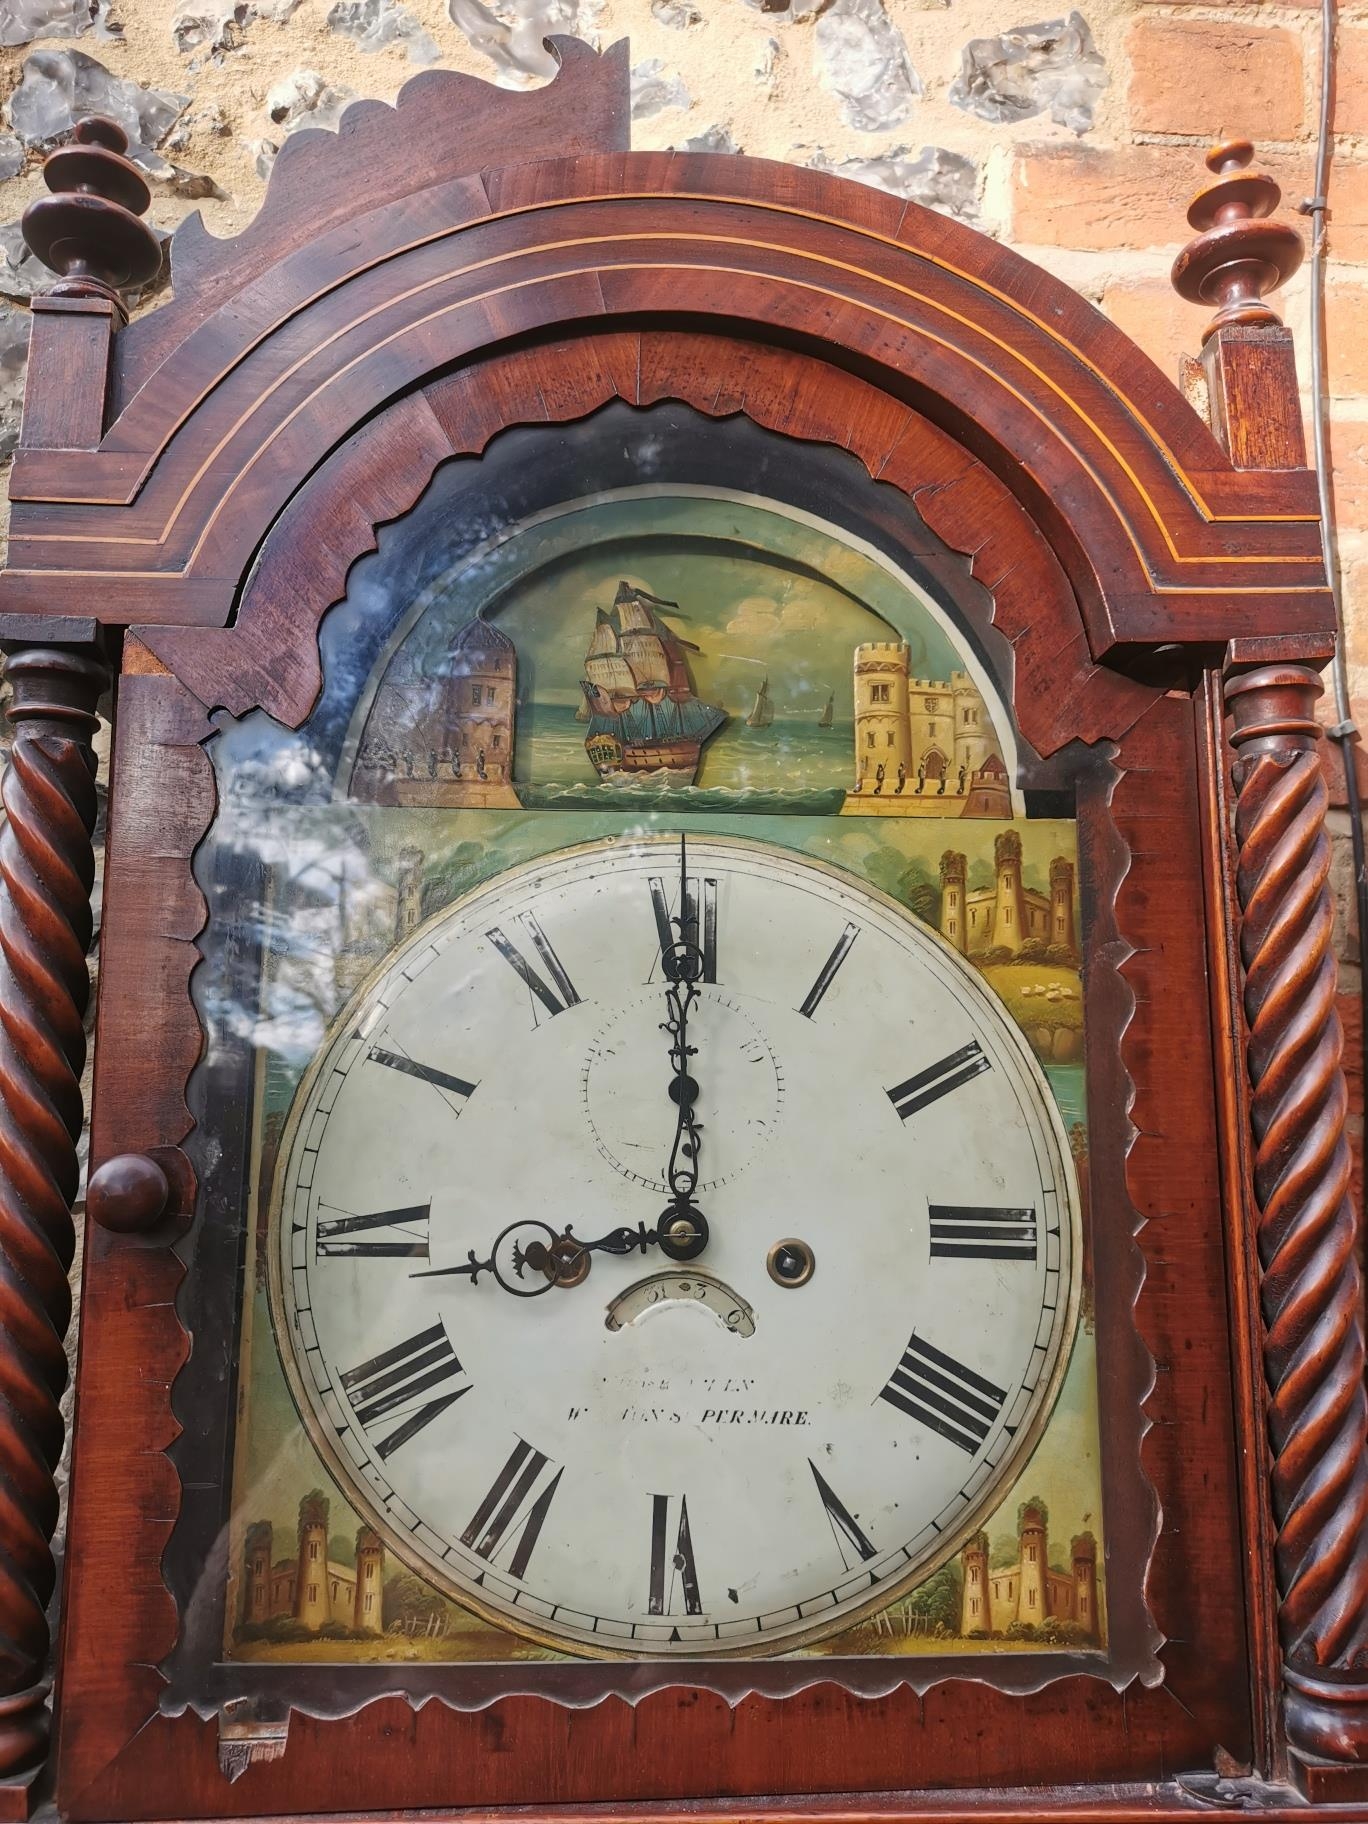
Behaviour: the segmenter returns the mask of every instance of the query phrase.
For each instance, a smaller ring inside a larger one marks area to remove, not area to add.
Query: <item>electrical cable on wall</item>
[[[1368,984],[1368,865],[1365,858],[1365,836],[1354,749],[1361,737],[1353,718],[1348,675],[1347,645],[1329,445],[1329,406],[1326,375],[1325,275],[1329,173],[1332,151],[1337,9],[1336,0],[1321,0],[1321,44],[1318,128],[1313,195],[1300,205],[1300,211],[1313,219],[1313,230],[1309,262],[1312,437],[1324,562],[1335,611],[1337,639],[1331,674],[1336,719],[1327,732],[1341,749],[1354,869],[1361,999]],[[1368,1085],[1368,1021],[1361,1021],[1362,1081]]]

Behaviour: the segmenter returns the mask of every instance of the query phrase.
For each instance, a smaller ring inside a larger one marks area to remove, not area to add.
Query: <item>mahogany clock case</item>
[[[263,215],[236,244],[178,235],[175,302],[117,337],[105,398],[109,308],[54,298],[38,316],[26,444],[16,465],[14,539],[0,594],[9,644],[126,627],[117,688],[91,1163],[146,1153],[172,1186],[167,1216],[143,1232],[92,1226],[86,1247],[76,1440],[57,1707],[57,1804],[69,1818],[199,1818],[613,1803],[638,1815],[669,1800],[878,1794],[920,1816],[996,1787],[998,1815],[1039,1813],[1033,1785],[1100,1816],[1185,1806],[1176,1776],[1219,1769],[1285,1772],[1240,1020],[1225,736],[1216,665],[1236,637],[1250,654],[1324,658],[1328,618],[1310,480],[1301,467],[1242,468],[1137,351],[1067,289],[952,222],[835,180],[749,161],[625,154],[623,60],[568,47],[552,89],[509,99],[459,77],[419,78],[392,109],[352,109],[340,140],[304,133],[283,150]],[[210,1644],[222,1638],[223,1540],[247,1141],[232,1049],[207,1060],[195,986],[210,887],[195,862],[218,815],[214,746],[232,720],[327,726],[352,575],[404,548],[428,503],[505,497],[502,512],[598,467],[600,488],[657,422],[680,463],[856,525],[939,601],[1012,710],[1026,814],[1078,819],[1092,1229],[1111,1628],[1106,1656],[1034,1657],[887,1664],[749,1662],[739,1671],[521,1665],[511,1691],[367,1670],[359,1698],[320,1667],[258,1669],[231,1693]],[[574,115],[580,156],[470,174],[506,147],[514,109],[529,161],[552,153]],[[1285,377],[1282,331],[1244,331],[1252,350]],[[355,215],[356,171],[376,207]]]

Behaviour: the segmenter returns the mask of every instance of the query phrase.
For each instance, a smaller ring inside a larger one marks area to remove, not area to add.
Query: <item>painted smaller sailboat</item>
[[[746,719],[747,726],[754,729],[766,729],[773,723],[774,712],[768,689],[768,674],[763,677],[752,708]]]
[[[832,728],[834,723],[834,690],[828,693],[827,699],[817,723],[817,727],[824,730]]]

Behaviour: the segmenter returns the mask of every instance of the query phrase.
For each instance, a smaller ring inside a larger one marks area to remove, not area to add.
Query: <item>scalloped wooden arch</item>
[[[505,349],[407,395],[348,439],[298,491],[264,540],[230,628],[138,627],[139,639],[208,706],[240,714],[257,705],[293,727],[309,713],[321,682],[316,631],[326,610],[343,597],[352,563],[376,548],[379,526],[410,511],[443,461],[482,452],[502,430],[516,424],[574,421],[619,398],[643,406],[676,399],[709,416],[743,414],[765,429],[845,447],[876,479],[914,499],[927,526],[952,549],[970,557],[969,571],[992,598],[992,622],[1011,645],[1013,710],[1022,733],[1040,755],[1052,754],[1068,741],[1118,738],[1153,701],[1156,689],[1092,664],[1076,599],[1048,542],[1006,486],[936,426],[856,376],[835,372],[814,358],[729,337],[620,330],[582,338],[570,346]]]
[[[338,136],[307,132],[286,143],[259,219],[233,242],[212,242],[194,221],[172,243],[177,300],[124,334],[116,346],[109,422],[94,448],[23,448],[14,465],[10,568],[0,580],[0,610],[90,615],[112,622],[226,625],[261,540],[309,475],[369,418],[439,375],[516,341],[553,341],[616,328],[694,329],[795,345],[930,419],[1014,493],[1055,552],[1081,609],[1091,656],[1173,640],[1215,649],[1249,631],[1321,631],[1327,618],[1311,475],[1236,469],[1198,416],[1128,340],[1067,287],[974,231],[922,208],[828,176],[751,159],[622,153],[626,68],[621,46],[601,57],[561,44],[562,73],[549,88],[515,100],[469,78],[428,73],[406,86],[395,109],[371,102],[349,108]],[[566,159],[479,170],[508,137],[521,108],[526,157],[556,145],[610,147]],[[43,312],[40,332],[88,330],[89,319]]]

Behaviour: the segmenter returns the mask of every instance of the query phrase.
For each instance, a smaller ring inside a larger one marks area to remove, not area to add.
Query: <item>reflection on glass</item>
[[[900,1661],[1099,1652],[1108,1644],[1095,1362],[1085,1258],[1074,1317],[1050,1319],[1047,1379],[1010,1426],[1008,1372],[951,1348],[990,1310],[1011,1330],[1018,1273],[1059,1271],[1073,1201],[1087,1199],[1080,938],[1074,823],[1026,815],[1011,717],[978,647],[937,596],[872,537],[736,488],[668,480],[492,517],[447,561],[451,524],[431,502],[357,571],[324,634],[325,688],[313,718],[296,732],[258,715],[224,722],[214,747],[222,807],[197,864],[210,906],[195,985],[207,1039],[201,1093],[230,1097],[245,1119],[245,1173],[223,1154],[200,1158],[206,1208],[242,1237],[248,1272],[211,1654],[234,1667],[564,1662],[639,1650],[621,1629],[712,1627],[723,1648]],[[576,1367],[608,1338],[648,1349],[641,1387],[615,1389],[623,1415],[675,1411],[704,1440],[720,1412],[753,1415],[755,1462],[775,1456],[766,1423],[817,1414],[773,1523],[799,1568],[823,1549],[836,1552],[826,1621],[720,1575],[705,1445],[646,1457],[642,1487],[660,1502],[626,1543],[603,1547],[642,1587],[611,1601],[588,1544],[556,1581],[538,1581],[573,1475],[562,1422],[554,1451],[533,1381],[577,1409]],[[694,1035],[708,1059],[697,1195],[718,1234],[697,1266],[663,1259],[656,1230],[669,1180],[661,930],[715,918]],[[812,1362],[848,1362],[852,1410],[877,1427],[911,1384],[914,1425],[888,1487],[860,1487],[830,1392],[782,1398],[768,1366],[730,1389],[695,1386],[671,1339],[686,1327],[700,1359],[723,1347],[765,1360],[766,1333],[794,1323],[796,1377]],[[469,1269],[513,1222],[580,1237],[652,1232],[635,1250],[594,1254],[582,1286],[557,1285],[528,1314]],[[908,1549],[896,1575],[882,1556],[915,1485],[936,1483],[936,1454],[955,1433],[941,1538]],[[980,1072],[1035,1114],[963,1119],[952,1089]],[[792,1236],[815,1259],[810,1291],[766,1270],[766,1250]],[[500,1440],[445,1432],[499,1379]],[[998,1418],[1031,1446],[998,1476],[982,1453]],[[852,1338],[893,1325],[897,1346],[876,1373]],[[525,1383],[508,1355],[508,1326],[526,1323],[537,1374]],[[1030,1195],[1006,1185],[1018,1141],[1041,1160]],[[880,1290],[828,1296],[847,1254]],[[769,884],[719,897],[735,853]],[[732,1258],[747,1208],[756,1217],[755,1260]],[[920,1354],[938,1305],[964,1311]],[[693,875],[672,860],[679,835],[695,846]]]

